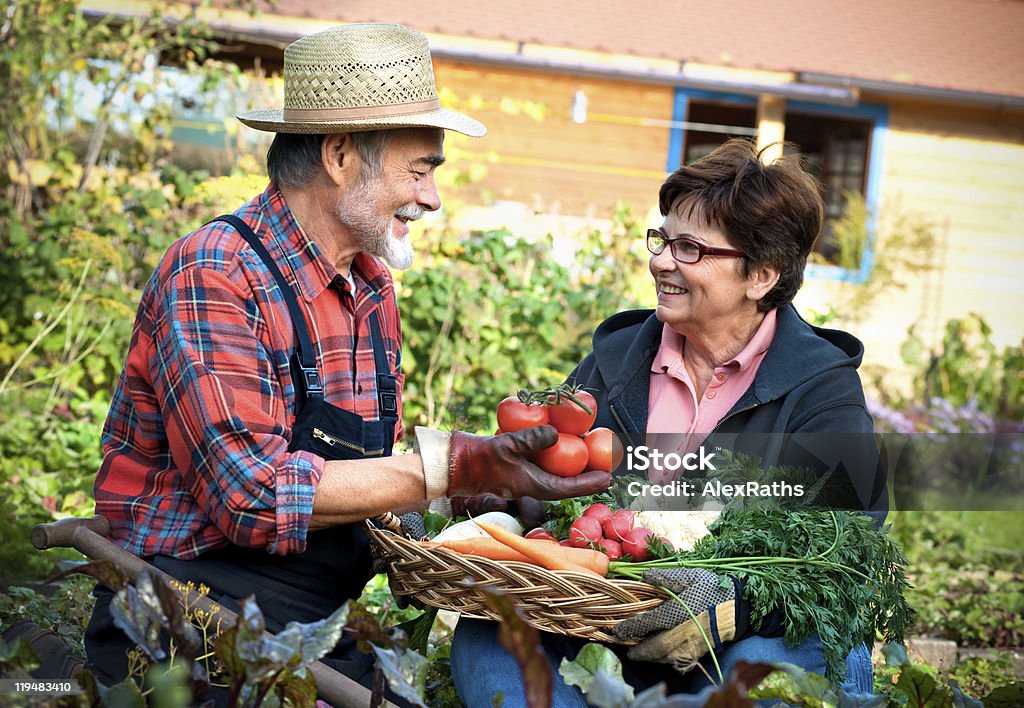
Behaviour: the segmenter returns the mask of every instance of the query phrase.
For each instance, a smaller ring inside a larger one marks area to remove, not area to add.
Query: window
[[[822,235],[815,247],[828,263],[837,263],[839,259],[838,246],[835,236],[835,224],[843,215],[848,194],[853,193],[866,197],[867,171],[871,126],[870,121],[830,117],[787,111],[785,119],[785,135],[787,142],[794,143],[805,157],[807,168],[823,186],[823,197],[825,204],[825,222]]]
[[[835,265],[839,263],[839,248],[834,234],[837,221],[842,218],[848,193],[858,193],[870,204],[874,202],[869,172],[875,131],[884,120],[884,113],[873,108],[843,109],[800,103],[789,103],[785,116],[785,140],[795,145],[805,157],[807,169],[822,183],[826,213],[823,234],[814,247],[824,262]],[[731,137],[750,134],[749,130],[756,127],[757,100],[752,97],[732,97],[718,100],[711,94],[703,93],[699,98],[682,96],[677,102],[677,120],[686,120],[683,135],[675,144],[680,146],[682,163],[688,164],[703,156]]]
[[[685,133],[684,164],[689,164],[704,156],[731,137],[749,137],[751,133],[756,130],[756,107],[741,106],[717,103],[690,101],[686,120],[690,124]]]

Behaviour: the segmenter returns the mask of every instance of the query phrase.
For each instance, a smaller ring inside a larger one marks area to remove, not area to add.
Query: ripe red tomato
[[[616,436],[610,429],[603,427],[598,427],[585,434],[583,440],[587,446],[589,455],[588,469],[609,472],[613,471],[622,460],[623,452],[621,444]]]
[[[531,539],[548,541],[557,543],[557,539],[548,531],[542,527],[538,527],[529,531],[525,534],[525,538]]]
[[[546,424],[549,418],[547,407],[539,404],[524,404],[515,396],[509,396],[500,402],[497,408],[497,420],[499,429],[504,432],[515,432],[522,429]]]
[[[550,423],[563,433],[581,436],[589,431],[596,417],[597,409],[596,401],[593,395],[585,391],[579,391],[572,394],[591,410],[589,414],[573,401],[563,397],[560,403],[546,406]],[[554,398],[549,398],[550,402]]]
[[[538,465],[547,472],[564,477],[574,477],[583,472],[587,465],[588,455],[586,444],[577,436],[560,433],[557,441],[554,445],[538,452],[535,459]]]

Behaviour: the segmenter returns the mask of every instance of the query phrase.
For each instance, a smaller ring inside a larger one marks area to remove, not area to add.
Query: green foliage
[[[973,313],[966,317],[947,322],[942,342],[936,351],[929,351],[923,340],[911,329],[901,349],[902,360],[914,369],[915,400],[922,401],[940,398],[957,408],[973,401],[981,411],[1000,420],[1009,421],[1024,421],[1024,338],[1017,346],[1007,346],[1000,351],[992,340],[991,329],[982,316]]]
[[[913,587],[906,594],[918,613],[916,633],[955,641],[964,646],[1018,647],[1024,644],[1024,558],[1020,551],[1019,539],[1024,532],[1024,512],[900,512],[891,515],[891,535],[902,544],[908,557],[909,577]]]
[[[505,230],[492,231],[459,240],[453,233],[425,234],[426,252],[419,255],[417,268],[401,276],[401,306],[404,332],[403,367],[406,373],[404,404],[407,424],[446,425],[471,430],[494,430],[496,403],[522,388],[541,388],[562,381],[590,347],[589,337],[600,320],[633,304],[628,295],[628,279],[642,271],[641,257],[631,250],[640,240],[640,227],[625,207],[621,208],[610,231],[584,234],[573,264],[565,267],[553,258],[551,237],[532,243]]]
[[[905,289],[909,279],[935,269],[936,226],[923,215],[903,209],[899,203],[888,203],[878,218],[869,210],[862,196],[855,192],[846,192],[843,217],[834,225],[833,236],[837,249],[833,265],[855,272],[860,272],[865,251],[869,246],[873,247],[874,255],[871,268],[863,282],[845,287],[837,293],[825,312],[808,312],[808,318],[814,324],[820,326],[838,322],[847,325],[860,323],[871,314],[880,296],[888,292]],[[877,232],[872,242],[871,228],[872,220],[877,224]],[[823,261],[819,254],[812,254],[812,260]]]
[[[0,631],[4,631],[17,622],[26,620],[50,629],[63,639],[77,656],[84,657],[84,632],[91,614],[93,602],[91,591],[94,583],[87,577],[77,576],[64,579],[50,594],[42,594],[34,589],[23,587],[8,587],[0,597]]]
[[[972,657],[960,662],[945,675],[947,681],[956,681],[965,693],[972,696],[983,696],[989,694],[998,687],[1006,684],[1007,678],[1014,675],[1015,667],[1014,663],[1009,652],[995,652],[989,657]]]
[[[76,0],[16,0],[5,11],[0,73],[6,94],[0,110],[0,283],[0,423],[0,585],[43,574],[56,555],[40,556],[27,549],[28,530],[37,523],[91,512],[91,480],[100,464],[100,429],[127,347],[138,297],[161,252],[174,240],[197,226],[211,197],[195,190],[202,175],[187,174],[168,162],[173,95],[156,89],[164,82],[154,58],[179,66],[214,84],[237,72],[207,58],[214,47],[209,28],[191,16],[168,26],[156,5],[146,16],[86,20]]]
[[[221,633],[216,643],[216,654],[224,666],[232,687],[230,704],[259,706],[268,697],[276,697],[272,704],[303,706],[315,702],[316,689],[308,667],[331,650],[339,639],[348,616],[348,605],[343,606],[330,616],[320,621],[306,624],[291,622],[279,633],[273,637],[266,636],[262,614],[254,599],[250,597],[243,600],[237,622],[232,627]]]

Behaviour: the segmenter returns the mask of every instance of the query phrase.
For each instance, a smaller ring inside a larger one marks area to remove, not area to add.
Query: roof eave
[[[807,84],[825,87],[835,87],[861,91],[879,95],[923,100],[960,105],[1011,110],[1024,110],[1024,96],[1018,96],[986,92],[970,91],[918,85],[899,82],[877,80],[814,72],[799,72],[800,79]]]

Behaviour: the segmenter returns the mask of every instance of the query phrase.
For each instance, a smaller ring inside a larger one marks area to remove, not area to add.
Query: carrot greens
[[[787,510],[771,499],[749,498],[726,504],[717,520],[692,551],[680,551],[666,557],[639,563],[611,562],[609,576],[641,580],[643,572],[651,568],[689,567],[705,569],[743,582],[743,599],[751,605],[751,625],[756,629],[774,609],[783,614],[786,645],[795,646],[816,632],[824,647],[827,675],[836,682],[844,675],[846,655],[856,646],[873,643],[877,633],[884,642],[901,642],[915,614],[903,595],[908,586],[904,571],[906,560],[896,543],[865,514],[849,511]]]

